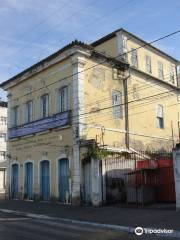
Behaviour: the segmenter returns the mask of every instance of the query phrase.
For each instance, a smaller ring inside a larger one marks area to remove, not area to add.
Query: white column
[[[97,206],[101,205],[102,201],[102,175],[100,169],[100,163],[98,159],[93,159],[92,157],[91,162],[91,171],[92,175],[91,173],[92,181],[92,195],[91,193],[92,200],[91,198],[92,204],[93,206]]]
[[[82,124],[84,121],[84,115],[83,117],[84,109],[84,72],[85,58],[79,54],[75,54],[72,59],[73,71],[72,87],[73,107],[72,117],[73,131],[73,149],[72,170],[71,169],[72,176],[72,203],[75,204],[80,204],[81,200],[80,187],[81,172],[80,153],[79,140],[81,139],[83,132],[84,125]]]
[[[175,149],[173,151],[173,159],[174,175],[175,184],[176,200],[176,210],[179,211],[180,211],[180,144],[177,144]]]

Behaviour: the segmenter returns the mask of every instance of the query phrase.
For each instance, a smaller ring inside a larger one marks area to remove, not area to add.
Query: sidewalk
[[[39,214],[43,214],[52,217],[66,218],[75,220],[92,222],[117,225],[135,227],[139,226],[143,227],[156,228],[163,228],[176,230],[180,231],[180,213],[173,210],[155,209],[138,209],[114,207],[102,207],[98,208],[88,207],[80,207],[55,203],[32,202],[24,201],[8,200],[6,201],[0,201],[0,209],[6,209],[25,212]]]

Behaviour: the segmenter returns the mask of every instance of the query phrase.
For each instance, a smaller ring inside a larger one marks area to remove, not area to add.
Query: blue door
[[[69,162],[67,158],[63,158],[65,159],[60,159],[58,163],[58,182],[59,196],[59,200],[63,202],[65,202],[66,198],[66,192],[69,193]]]
[[[14,199],[18,199],[18,179],[19,171],[18,164],[13,164],[12,167],[11,182],[11,197]]]
[[[33,164],[30,162],[29,162],[25,164],[25,197],[30,200],[33,199]]]
[[[41,171],[40,176],[40,180],[41,194],[42,200],[47,201],[50,199],[50,174],[49,161],[47,160],[45,160],[41,162],[40,171]]]

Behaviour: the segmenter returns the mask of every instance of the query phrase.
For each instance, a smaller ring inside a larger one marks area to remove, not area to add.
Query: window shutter
[[[49,96],[50,95],[46,94],[42,96],[41,99],[41,107],[42,117],[47,117],[49,114]]]
[[[122,100],[122,96],[121,92],[117,91],[113,91],[112,96],[113,111],[113,115],[115,119],[123,117],[122,116],[122,105],[121,107]]]
[[[59,90],[59,110],[60,112],[67,111],[69,107],[69,97],[68,90],[69,90],[67,86],[62,88]]]
[[[164,77],[163,69],[163,65],[162,62],[158,61],[158,68],[159,78],[163,79]]]
[[[28,104],[28,120],[29,122],[32,121],[32,109],[33,105],[32,107],[32,101],[29,101]]]
[[[13,108],[13,125],[16,126],[18,125],[19,121],[19,107],[17,106]]]
[[[42,101],[42,97],[41,95],[39,103],[40,111],[40,118],[43,117],[43,110],[42,105],[43,107]]]
[[[174,84],[175,77],[174,70],[174,66],[172,64],[170,67],[170,81]]]
[[[68,109],[68,87],[65,87],[64,90],[64,111],[67,111]]]
[[[49,95],[47,93],[45,96],[46,99],[45,102],[46,107],[45,105],[46,109],[46,116],[50,115],[49,114]]]
[[[28,101],[25,105],[24,103],[24,107],[23,105],[25,116],[24,114],[25,119],[25,123],[29,122],[28,121]]]
[[[127,51],[127,37],[123,35],[122,37],[123,45],[123,52],[126,53]]]
[[[158,115],[155,115],[159,118],[163,118],[163,107],[161,105],[157,105],[157,113],[156,114]]]
[[[131,62],[132,66],[137,67],[138,64],[137,59],[137,50],[132,48],[131,52],[132,50],[131,57]]]
[[[13,126],[14,126],[15,121],[14,120],[14,108],[12,108],[10,112],[10,125]]]
[[[146,56],[146,68],[147,72],[151,73],[151,57],[147,55]]]
[[[61,89],[59,89],[58,94],[58,108],[59,112],[62,112],[62,108],[61,95]]]
[[[30,101],[30,121],[34,120],[33,119],[33,101]]]

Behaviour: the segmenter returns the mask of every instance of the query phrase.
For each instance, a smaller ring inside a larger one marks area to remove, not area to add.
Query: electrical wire
[[[58,82],[66,80],[72,77],[85,72],[98,66],[106,62],[108,60],[105,60],[101,61],[101,62],[86,68],[84,70],[80,71],[76,72],[78,73],[70,74],[70,75],[65,77],[61,79],[58,79],[58,81],[55,81],[47,85],[46,84],[46,88],[47,88],[52,85],[56,84]],[[140,46],[136,48],[138,50],[148,45],[152,44],[161,40],[169,37],[178,33],[180,33],[180,30],[173,32],[157,39],[150,42],[151,43],[146,43],[141,46]],[[18,99],[25,96],[29,95],[29,93],[27,93],[20,96],[18,96],[14,99],[15,101],[18,97]],[[125,54],[120,54],[113,58],[114,59],[116,59],[124,55]],[[42,90],[43,88],[44,90],[44,86],[38,89],[32,91],[35,92]],[[132,50],[127,52],[126,54],[130,53],[135,50],[134,49]],[[13,99],[10,100],[13,101]]]

